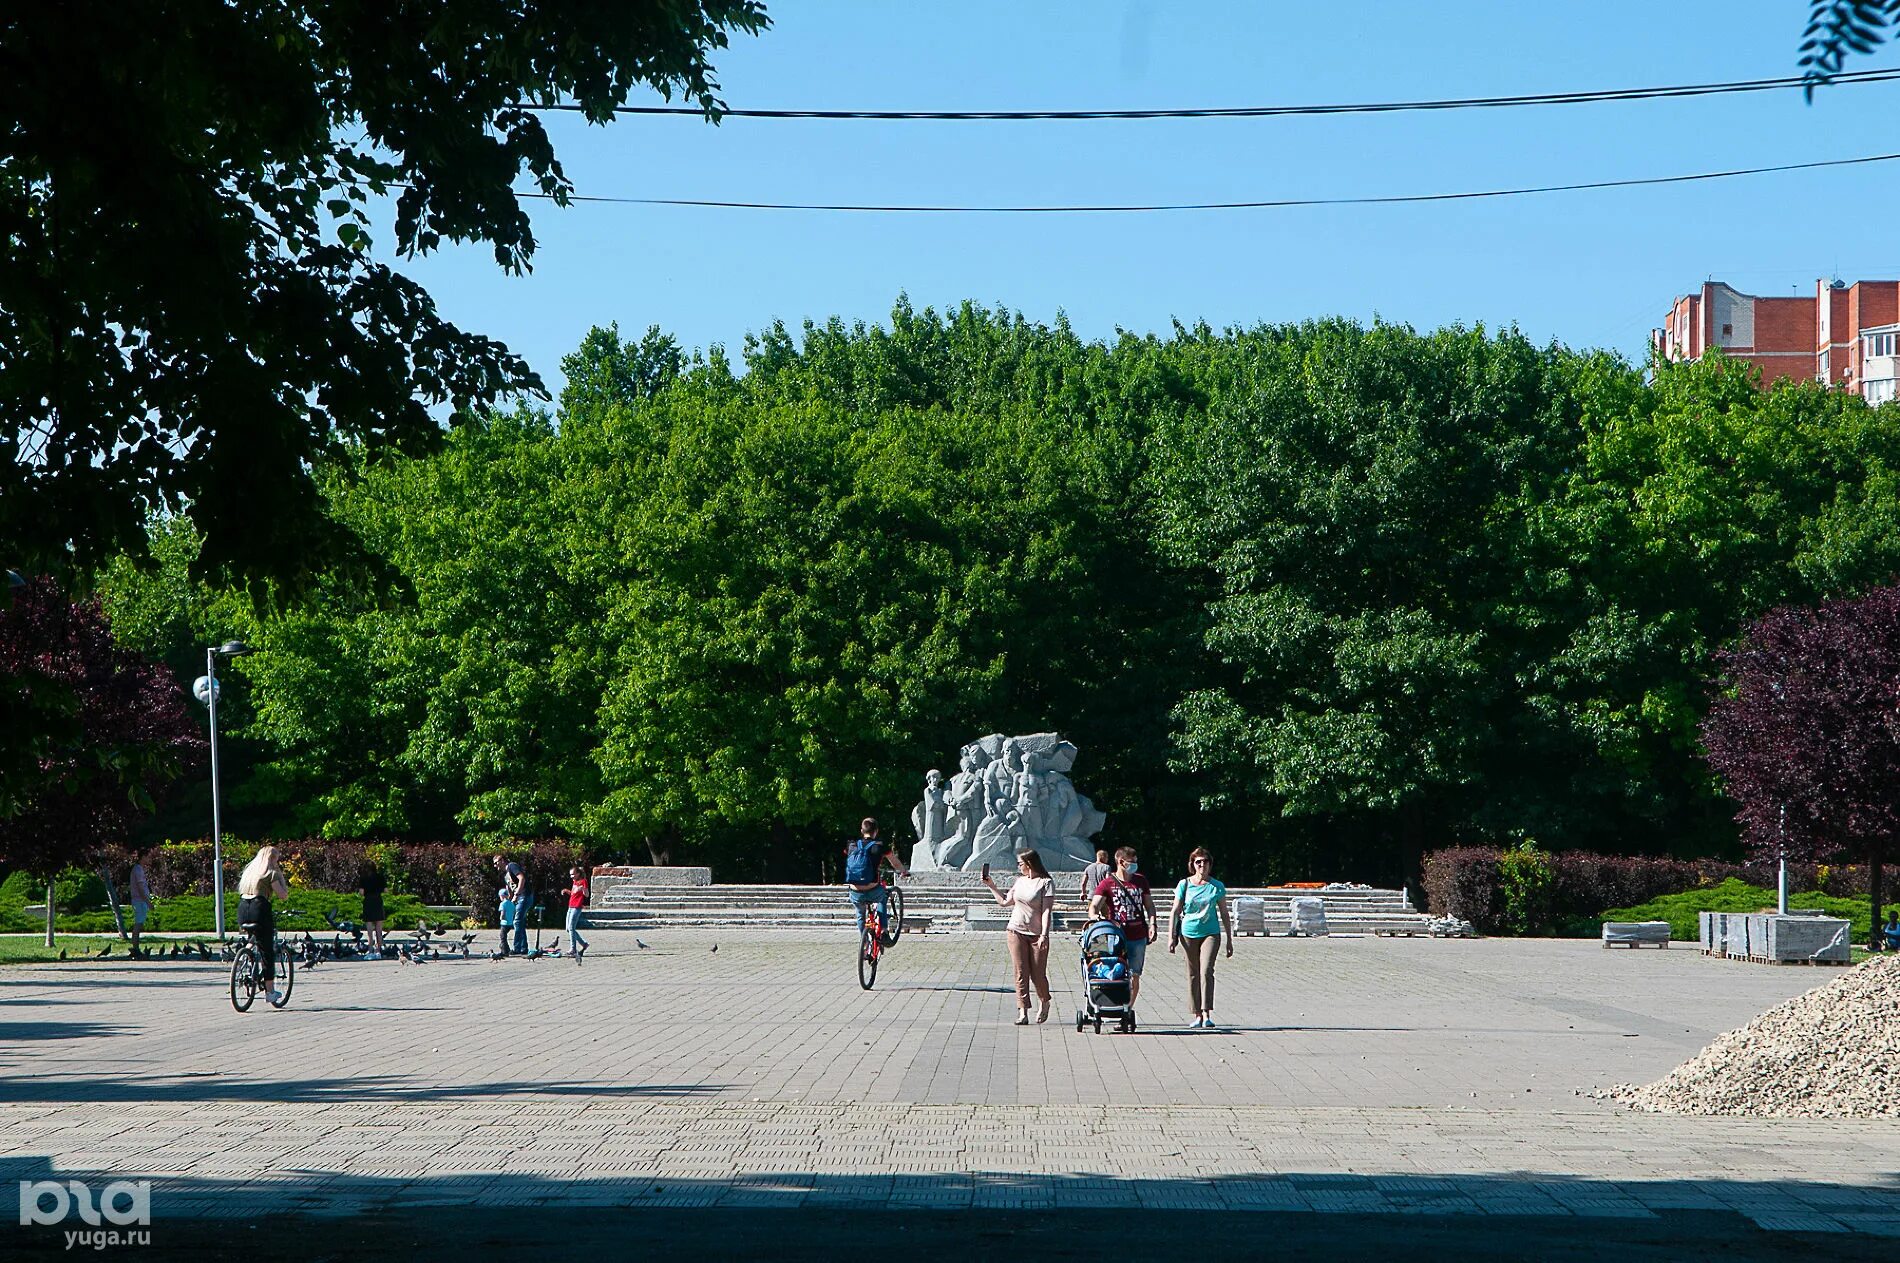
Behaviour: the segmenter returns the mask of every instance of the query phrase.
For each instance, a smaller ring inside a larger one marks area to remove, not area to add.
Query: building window
[[[1818,369],[1817,380],[1824,384],[1831,382],[1830,363],[1830,352],[1824,348],[1818,355]]]

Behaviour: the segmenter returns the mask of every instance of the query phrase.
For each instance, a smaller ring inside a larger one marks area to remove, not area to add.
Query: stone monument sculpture
[[[945,789],[936,770],[927,774],[923,800],[911,812],[919,840],[910,864],[920,870],[978,871],[985,862],[1007,874],[1013,870],[1015,852],[1035,848],[1051,872],[1078,872],[1094,859],[1092,838],[1105,824],[1105,815],[1076,790],[1069,776],[1079,750],[1052,732],[1011,737],[993,733],[961,748],[958,771]]]
[[[933,858],[941,852],[949,835],[948,818],[949,814],[948,795],[942,784],[942,772],[932,768],[927,774],[922,801],[912,809],[911,820],[918,839],[918,850]]]

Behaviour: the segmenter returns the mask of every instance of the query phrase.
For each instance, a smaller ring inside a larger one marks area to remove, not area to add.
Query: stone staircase
[[[852,930],[856,917],[842,887],[803,885],[643,885],[597,882],[598,893],[587,914],[590,924],[606,927],[647,928],[732,928],[787,930]],[[1426,934],[1427,918],[1412,906],[1407,891],[1370,889],[1315,890],[1229,887],[1230,908],[1242,933],[1249,929],[1235,900],[1250,897],[1262,900],[1261,931],[1282,935],[1291,931],[1290,899],[1317,895],[1325,904],[1330,932],[1348,934]],[[1002,929],[1008,915],[969,874],[921,874],[900,882],[905,892],[907,928],[932,931]],[[1058,928],[1076,929],[1087,919],[1076,874],[1057,874]],[[1172,906],[1172,884],[1154,894],[1164,926]]]

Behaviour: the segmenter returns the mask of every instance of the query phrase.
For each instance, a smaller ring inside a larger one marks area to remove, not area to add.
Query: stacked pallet
[[[1703,954],[1758,963],[1785,964],[1851,964],[1850,923],[1844,919],[1805,914],[1703,912],[1699,914],[1699,942]]]

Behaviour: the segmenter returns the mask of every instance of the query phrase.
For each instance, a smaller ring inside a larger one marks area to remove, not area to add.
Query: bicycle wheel
[[[884,947],[894,946],[898,941],[902,931],[904,912],[904,893],[901,888],[893,886],[888,889],[889,915],[884,927],[883,942]]]
[[[880,940],[873,928],[867,928],[862,937],[859,960],[859,978],[862,989],[871,990],[874,984],[880,950]]]
[[[293,955],[287,952],[281,952],[276,963],[279,998],[270,1002],[273,1007],[280,1009],[287,1005],[294,985],[295,963]]]
[[[257,991],[257,961],[248,948],[238,950],[233,960],[230,983],[230,993],[233,1006],[240,1013],[248,1011],[254,1002]]]

